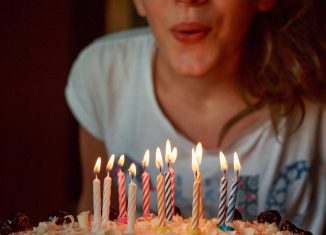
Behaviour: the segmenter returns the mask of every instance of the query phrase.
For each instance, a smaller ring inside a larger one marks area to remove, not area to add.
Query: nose
[[[200,5],[208,1],[209,0],[176,0],[177,3],[187,5]]]

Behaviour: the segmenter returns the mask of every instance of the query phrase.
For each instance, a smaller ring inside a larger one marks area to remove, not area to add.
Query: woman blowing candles
[[[192,180],[188,173],[190,150],[198,141],[203,144],[203,161],[201,166],[205,212],[206,217],[216,216],[217,206],[218,179],[222,174],[218,169],[219,164],[218,153],[221,149],[228,158],[237,150],[243,169],[240,176],[237,208],[241,209],[243,217],[249,219],[268,208],[279,210],[283,217],[316,234],[322,234],[325,218],[326,177],[325,172],[326,151],[325,72],[325,51],[323,9],[324,1],[316,0],[177,0],[134,0],[138,13],[149,21],[149,29],[140,29],[123,32],[101,38],[93,43],[82,52],[72,68],[66,90],[66,96],[70,107],[80,124],[80,140],[84,182],[79,209],[91,209],[91,186],[92,176],[90,171],[95,157],[105,152],[118,154],[123,153],[133,161],[140,163],[145,149],[155,152],[157,146],[163,149],[167,138],[178,148],[178,159],[174,165],[176,181],[175,203],[185,217],[191,215],[192,191]],[[149,167],[151,182],[155,185],[155,167]],[[156,198],[154,193],[151,202],[155,209]]]

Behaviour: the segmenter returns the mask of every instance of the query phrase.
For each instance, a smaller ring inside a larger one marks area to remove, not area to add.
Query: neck
[[[162,57],[157,51],[155,58],[154,78],[156,89],[159,87],[171,92],[176,91],[180,96],[195,97],[197,101],[201,100],[204,102],[222,96],[224,98],[237,93],[236,84],[236,79],[239,75],[238,69],[239,61],[239,56],[214,68],[199,76],[192,76],[179,73],[172,68]]]

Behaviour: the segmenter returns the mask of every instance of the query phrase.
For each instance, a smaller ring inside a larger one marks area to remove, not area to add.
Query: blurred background
[[[144,26],[145,21],[137,16],[133,7],[131,0],[78,0],[54,1],[34,0],[22,1],[12,0],[1,3],[0,24],[0,47],[1,51],[0,72],[0,220],[5,220],[10,213],[22,212],[30,217],[32,224],[45,220],[50,213],[57,210],[64,210],[74,215],[81,187],[80,164],[79,160],[77,124],[67,106],[64,96],[64,90],[71,65],[78,54],[82,49],[96,38],[108,33],[132,27]]]

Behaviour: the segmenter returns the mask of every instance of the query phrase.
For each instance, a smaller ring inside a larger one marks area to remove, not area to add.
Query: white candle
[[[98,157],[94,169],[95,178],[93,181],[93,204],[94,216],[92,230],[93,232],[97,232],[100,230],[101,222],[101,196],[100,181],[97,176],[97,175],[100,171],[101,159],[102,158]]]
[[[133,178],[136,174],[136,167],[134,163],[132,163],[129,169],[129,172],[131,176],[131,181],[128,186],[128,210],[127,229],[127,233],[129,234],[133,234],[134,230],[134,226],[136,218],[136,193],[137,187],[133,180]]]
[[[104,180],[103,199],[102,218],[102,223],[104,224],[108,222],[109,220],[110,210],[110,206],[111,188],[112,180],[110,176],[110,170],[112,169],[114,162],[115,155],[111,155],[109,162],[108,160],[107,169],[107,175]]]

